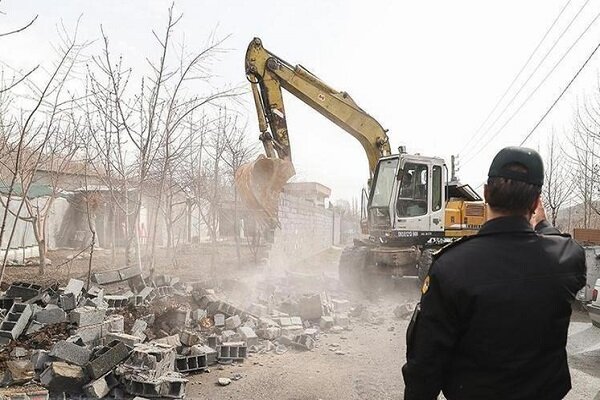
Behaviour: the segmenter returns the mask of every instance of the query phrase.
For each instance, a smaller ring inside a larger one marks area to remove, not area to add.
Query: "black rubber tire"
[[[338,269],[340,281],[347,286],[353,287],[360,286],[367,261],[369,249],[364,246],[347,246],[342,252],[339,262],[339,269]]]
[[[425,279],[428,274],[433,260],[433,254],[438,249],[430,248],[425,248],[422,252],[417,263],[418,278],[421,284]]]

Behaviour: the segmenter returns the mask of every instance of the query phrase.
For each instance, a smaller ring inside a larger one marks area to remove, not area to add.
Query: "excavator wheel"
[[[425,248],[422,252],[417,263],[418,278],[421,284],[425,279],[428,274],[433,260],[433,254],[438,250],[434,248]]]
[[[339,263],[339,280],[345,285],[351,287],[361,287],[362,281],[365,271],[365,267],[367,262],[369,250],[368,247],[362,246],[347,246],[342,252]]]

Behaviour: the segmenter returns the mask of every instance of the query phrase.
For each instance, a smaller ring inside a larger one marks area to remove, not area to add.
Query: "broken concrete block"
[[[191,347],[190,351],[190,355],[197,355],[206,354],[207,358],[207,361],[208,365],[212,365],[216,364],[217,360],[216,358],[217,354],[216,350],[214,348],[204,345],[196,345]]]
[[[29,283],[21,282],[13,282],[6,292],[4,297],[13,299],[20,298],[22,302],[23,302],[40,295],[42,291],[42,287],[38,285]]]
[[[5,363],[4,375],[1,382],[2,386],[16,385],[26,383],[30,381],[34,378],[34,371],[32,363],[28,360],[10,360]]]
[[[39,371],[43,370],[46,368],[46,364],[51,360],[49,355],[49,351],[39,349],[33,351],[31,357],[31,362],[33,366],[34,370]]]
[[[179,336],[180,335],[170,335],[172,336],[167,336],[162,338],[156,339],[152,342],[156,343],[177,347],[181,346],[181,342]]]
[[[220,313],[214,315],[214,320],[215,326],[220,327],[224,326],[225,324],[225,315]]]
[[[233,315],[225,320],[225,325],[226,329],[234,330],[238,328],[241,324],[241,320],[239,316],[237,315]]]
[[[283,317],[279,318],[279,323],[281,327],[285,327],[290,326],[292,325],[292,321],[291,318],[287,317]]]
[[[80,337],[84,343],[89,344],[95,345],[100,343],[101,339],[108,333],[107,324],[104,322],[99,324],[80,327],[73,331],[73,334]]]
[[[110,315],[105,321],[107,325],[108,332],[119,333],[124,333],[124,317],[121,315]]]
[[[109,342],[113,342],[111,341],[117,340],[122,342],[129,347],[133,347],[137,344],[142,342],[140,337],[122,333],[118,333],[110,332],[106,334],[106,340]]]
[[[83,386],[83,390],[88,398],[95,399],[101,399],[106,397],[110,393],[110,389],[106,380],[104,377],[101,377]]]
[[[41,384],[53,392],[80,393],[85,382],[85,375],[83,369],[79,366],[69,364],[62,362],[52,362],[40,376],[40,380]]]
[[[137,276],[141,275],[141,270],[140,268],[137,264],[136,266],[126,267],[119,270],[118,269],[120,279],[121,281],[128,280]]]
[[[106,345],[94,352],[90,360],[86,365],[86,371],[92,379],[97,379],[104,375],[110,371],[129,356],[130,351],[124,343],[117,340],[115,340],[110,342]]]
[[[292,325],[297,325],[301,326],[303,325],[301,317],[290,317],[291,326]]]
[[[191,317],[193,321],[198,322],[202,319],[207,316],[207,314],[206,310],[201,309],[197,309],[193,311]]]
[[[32,309],[31,305],[20,303],[14,303],[0,325],[0,336],[11,339],[17,339],[25,329],[32,315]]]
[[[103,322],[106,314],[106,309],[91,307],[87,306],[74,309],[69,314],[70,322],[75,324],[80,327],[98,324]]]
[[[80,295],[82,291],[84,286],[84,282],[80,280],[71,278],[63,292],[63,294],[67,294],[71,293],[75,295],[76,299]]]
[[[326,330],[331,329],[334,325],[334,318],[330,316],[322,316],[320,320],[320,327],[322,330]]]
[[[241,341],[241,336],[234,331],[232,330],[224,330],[221,334],[221,338],[222,342],[228,342]]]
[[[304,349],[305,350],[312,350],[315,346],[315,340],[312,336],[305,334],[301,334],[296,336],[293,340],[295,347]]]
[[[93,273],[91,277],[92,282],[102,285],[113,283],[121,281],[119,270],[114,270],[110,271],[97,272]]]
[[[319,336],[319,331],[316,329],[312,328],[308,328],[304,330],[304,334],[308,335],[312,337],[316,340]]]
[[[63,310],[68,311],[72,310],[76,308],[78,304],[78,300],[74,293],[66,293],[60,295],[58,301],[59,306],[63,309]]]
[[[174,347],[169,345],[157,343],[147,343],[136,346],[133,350],[129,358],[122,364],[118,368],[120,375],[126,374],[130,371],[134,371],[138,375],[142,374],[149,379],[155,379],[161,377],[169,372],[174,371],[175,365],[176,352]]]
[[[33,319],[43,324],[56,324],[66,322],[67,318],[67,314],[63,309],[53,305],[48,305],[43,309],[35,313]]]
[[[249,347],[258,345],[258,337],[253,329],[249,327],[248,327],[243,326],[238,328],[237,332],[240,334],[241,338],[246,344]]]
[[[273,340],[281,336],[281,328],[276,326],[272,326],[268,327],[259,329],[256,331],[257,335],[258,336],[263,339],[269,340]]]
[[[141,337],[143,334],[145,338],[144,332],[147,328],[149,324],[145,321],[141,319],[136,319],[131,329],[131,334],[135,336]]]
[[[195,333],[191,331],[185,330],[180,334],[180,340],[183,345],[190,347],[199,343],[200,341],[200,337]]]
[[[183,398],[185,395],[186,379],[182,378],[180,374],[175,372],[171,372],[156,379],[147,380],[143,380],[134,375],[126,375],[121,378],[126,392],[133,395],[140,395],[146,398]]]
[[[76,365],[81,366],[85,365],[89,360],[91,355],[91,351],[74,343],[68,342],[63,340],[54,344],[50,352],[50,356]]]
[[[324,315],[324,300],[320,294],[315,294],[313,295],[306,295],[299,298],[297,302],[298,313],[302,319],[307,320],[316,320]]]

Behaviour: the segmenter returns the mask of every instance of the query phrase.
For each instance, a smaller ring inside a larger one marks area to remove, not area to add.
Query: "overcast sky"
[[[543,114],[596,45],[600,37],[600,20],[596,21],[548,79],[503,129],[499,129],[530,94],[600,11],[600,2],[587,0],[421,1],[352,1],[348,0],[262,1],[221,1],[181,0],[176,2],[176,10],[184,15],[176,34],[179,39],[184,37],[188,46],[202,48],[212,31],[219,37],[230,35],[224,46],[229,49],[214,66],[220,84],[245,85],[244,54],[248,43],[255,36],[261,37],[265,47],[292,64],[302,64],[334,88],[348,92],[358,104],[388,129],[392,148],[405,144],[410,152],[443,157],[449,163],[450,155],[461,153],[461,180],[475,187],[483,183],[492,155],[503,146],[518,145]],[[71,28],[81,16],[80,38],[98,39],[100,23],[111,40],[114,52],[122,54],[128,65],[142,68],[146,57],[155,57],[157,53],[151,30],[164,28],[169,1],[4,0],[1,4],[0,31],[5,31],[39,13],[39,18],[30,29],[0,43],[3,61],[22,68],[44,62],[52,57],[52,42],[57,40],[56,26],[61,20]],[[299,179],[319,181],[333,189],[333,198],[356,198],[368,177],[367,159],[357,141],[289,94],[285,99],[293,155]],[[577,102],[595,93],[600,59],[599,53],[590,63],[563,99],[526,144],[544,151],[545,141],[552,129],[560,136],[569,131]],[[478,137],[474,135],[566,3],[565,11],[497,112],[501,111],[584,4],[584,8],[529,82],[492,128],[487,126],[498,117],[495,113]],[[250,136],[255,139],[259,133],[250,95],[244,99]]]

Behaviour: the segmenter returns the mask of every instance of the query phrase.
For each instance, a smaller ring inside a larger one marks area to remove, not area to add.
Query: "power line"
[[[576,73],[564,89],[541,118],[523,140],[521,141],[520,146],[522,146],[531,136],[558,102],[566,92],[582,71],[595,54],[600,47],[600,41],[598,44],[590,54],[583,64]]]
[[[589,2],[591,0],[586,0],[584,4],[579,9],[559,36],[537,64],[533,71],[529,75],[525,81],[511,98],[502,110],[484,132],[475,142],[470,149],[473,150],[488,134],[493,127],[499,120],[526,86],[559,42],[564,36]],[[470,155],[473,156],[487,146],[485,145]],[[471,151],[467,151],[463,156],[469,154]]]
[[[521,68],[515,76],[512,81],[486,117],[485,119],[472,136],[465,142],[465,146],[461,149],[459,153],[463,153],[464,150],[469,146],[469,142],[475,138],[480,132],[485,125],[497,109],[506,96],[523,72],[535,54],[547,37],[550,32],[554,27],[562,15],[565,10],[572,0],[568,0],[562,8],[559,13],[554,20],[541,39],[533,50]]]
[[[548,73],[545,76],[542,80],[527,97],[515,111],[503,124],[476,153],[475,153],[462,165],[466,164],[475,158],[479,153],[482,150],[489,145],[492,140],[496,138],[501,131],[506,127],[525,105],[537,91],[546,81],[575,46],[596,21],[600,16],[599,12],[590,23],[567,50]]]

